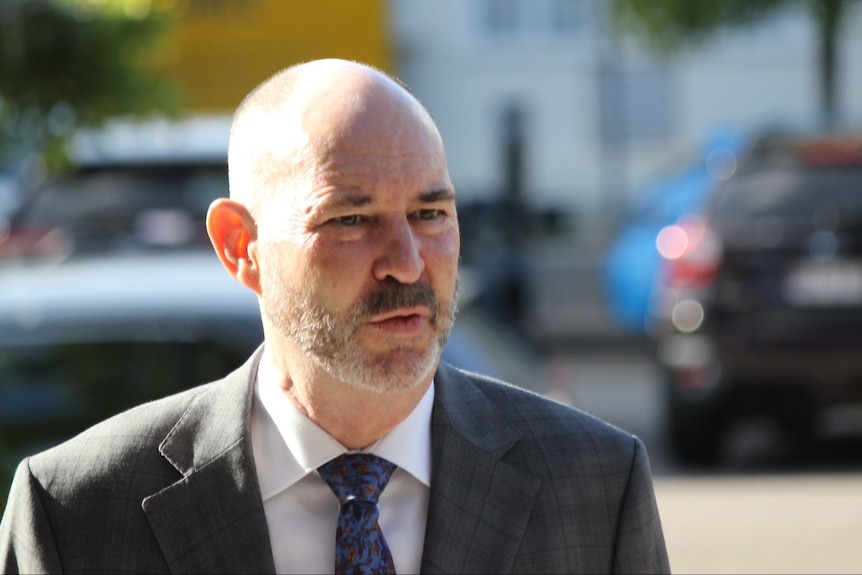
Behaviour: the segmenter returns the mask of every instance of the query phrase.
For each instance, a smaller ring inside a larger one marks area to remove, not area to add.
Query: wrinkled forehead
[[[415,145],[410,149],[402,149],[396,154],[382,153],[378,147],[345,148],[335,145],[330,149],[315,155],[308,161],[298,161],[290,165],[290,175],[274,176],[270,188],[274,192],[262,201],[258,223],[272,232],[285,225],[313,222],[325,214],[348,213],[354,208],[368,212],[409,212],[429,203],[432,195],[444,193],[454,199],[454,192],[443,152],[432,146]],[[445,196],[437,195],[437,202]]]

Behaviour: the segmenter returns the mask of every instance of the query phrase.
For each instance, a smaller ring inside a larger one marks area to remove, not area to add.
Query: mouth
[[[417,332],[424,328],[430,321],[431,313],[429,309],[423,306],[414,307],[401,309],[374,316],[369,321],[370,325],[380,330],[388,333],[409,335]]]
[[[394,319],[405,318],[413,316],[418,316],[426,318],[430,317],[431,312],[426,306],[413,306],[408,308],[402,308],[371,316],[370,321],[372,323],[377,323],[387,321]]]

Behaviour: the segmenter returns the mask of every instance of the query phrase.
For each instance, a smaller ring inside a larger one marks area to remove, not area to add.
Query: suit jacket
[[[99,424],[59,446],[23,461],[17,470],[0,530],[0,568],[3,572],[156,573],[274,572],[272,553],[252,454],[250,422],[254,376],[260,350],[242,367],[222,380],[129,410]],[[432,419],[432,479],[422,565],[426,573],[557,572],[669,572],[669,567],[645,449],[638,439],[583,413],[511,386],[441,364],[435,376],[436,393]]]

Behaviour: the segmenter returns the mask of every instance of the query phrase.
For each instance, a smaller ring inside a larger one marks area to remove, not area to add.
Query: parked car
[[[664,228],[656,238],[663,265],[662,279],[651,310],[657,357],[665,375],[670,441],[682,461],[704,463],[718,460],[727,424],[741,417],[768,417],[789,431],[810,438],[817,433],[823,415],[833,408],[862,402],[862,167],[862,137],[775,135],[762,139],[743,157],[735,174],[712,193],[706,207]]]
[[[0,441],[6,448],[25,442],[31,445],[51,444],[108,415],[133,405],[220,377],[239,365],[263,341],[255,295],[228,276],[214,255],[202,251],[120,257],[76,258],[59,265],[30,265],[0,269]]]

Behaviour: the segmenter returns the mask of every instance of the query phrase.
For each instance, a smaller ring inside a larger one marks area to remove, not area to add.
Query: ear
[[[218,257],[230,275],[260,296],[260,286],[259,269],[253,244],[257,241],[256,223],[244,204],[225,198],[219,198],[212,202],[207,213],[206,225],[209,236]]]

